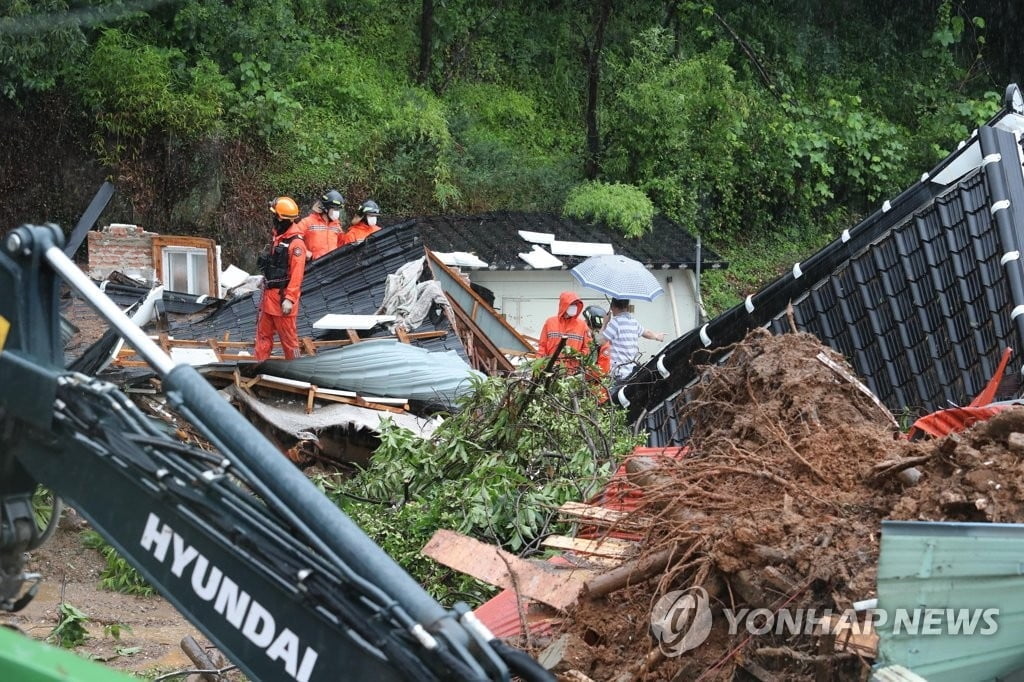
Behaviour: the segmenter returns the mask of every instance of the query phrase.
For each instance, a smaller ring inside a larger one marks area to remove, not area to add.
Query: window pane
[[[165,253],[168,263],[168,272],[166,275],[166,286],[169,290],[179,292],[188,292],[187,254],[178,252]]]
[[[191,286],[189,293],[200,295],[209,295],[209,277],[207,253],[204,251],[193,251],[189,253]]]

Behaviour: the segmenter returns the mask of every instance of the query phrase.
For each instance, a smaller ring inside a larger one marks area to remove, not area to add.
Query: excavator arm
[[[71,504],[159,591],[253,680],[508,680],[513,672],[527,679],[552,679],[533,660],[495,640],[464,604],[445,610],[396,564],[188,365],[176,365],[61,252],[62,234],[56,226],[24,227],[9,233],[0,254],[0,382],[0,609],[17,610],[33,595],[22,588],[34,578],[23,572],[22,555],[42,541],[31,514],[31,494],[40,483]],[[59,276],[88,300],[159,373],[169,404],[203,434],[218,450],[211,453],[171,438],[110,383],[64,370],[57,311]]]

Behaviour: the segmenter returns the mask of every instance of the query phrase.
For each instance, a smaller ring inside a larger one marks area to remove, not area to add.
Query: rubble
[[[631,562],[609,571],[611,589],[584,590],[551,636],[533,639],[538,651],[558,640],[558,660],[584,663],[572,672],[594,680],[868,679],[871,646],[840,644],[837,637],[817,630],[797,635],[751,635],[745,628],[731,636],[721,609],[801,607],[839,611],[874,596],[881,519],[1024,521],[1021,489],[1024,467],[1018,458],[1024,435],[1024,407],[1008,410],[966,432],[942,439],[911,442],[894,428],[894,421],[858,383],[844,359],[807,333],[774,336],[758,329],[732,348],[728,360],[705,371],[682,417],[694,420],[687,456],[630,463],[627,481],[644,495],[638,508],[626,516],[629,526],[597,529],[597,536],[637,538],[638,554]],[[679,656],[667,656],[652,635],[652,609],[666,592],[696,588],[706,590],[715,617],[706,641]],[[603,583],[600,575],[587,578],[587,585]],[[917,484],[905,472],[918,471]],[[638,524],[648,529],[637,535]]]

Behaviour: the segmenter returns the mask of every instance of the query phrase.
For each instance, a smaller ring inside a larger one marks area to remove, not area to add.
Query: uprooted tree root
[[[631,517],[651,521],[638,561],[669,553],[664,570],[635,585],[582,602],[566,628],[588,644],[591,661],[587,672],[595,679],[733,679],[736,666],[786,672],[786,679],[812,679],[822,665],[836,666],[836,673],[856,676],[862,665],[853,655],[820,656],[814,634],[787,639],[727,633],[727,620],[717,614],[709,640],[682,657],[666,659],[650,635],[650,613],[657,600],[669,591],[699,587],[706,591],[717,609],[803,607],[842,609],[874,593],[878,521],[889,511],[894,486],[881,491],[865,487],[865,477],[878,462],[901,459],[917,446],[896,439],[889,418],[856,386],[816,357],[823,352],[834,365],[846,362],[809,334],[774,337],[759,329],[735,346],[722,366],[708,368],[681,417],[694,420],[689,452],[684,458],[630,463],[630,482],[644,489],[644,503]]]

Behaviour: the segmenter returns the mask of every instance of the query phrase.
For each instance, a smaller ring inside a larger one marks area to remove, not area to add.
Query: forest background
[[[70,229],[105,178],[118,189],[107,215],[161,233],[212,236],[225,247],[225,260],[251,268],[268,229],[265,203],[275,194],[295,195],[305,210],[325,188],[340,188],[352,209],[364,198],[375,198],[388,216],[532,209],[596,217],[627,231],[642,231],[655,211],[678,222],[732,262],[730,271],[711,274],[704,288],[713,314],[914,182],[999,107],[1003,89],[1021,76],[1017,36],[1024,35],[1024,11],[1015,0],[719,0],[711,2],[683,0],[492,0],[0,0],[0,117],[6,137],[0,148],[0,232],[26,222],[54,221]]]

